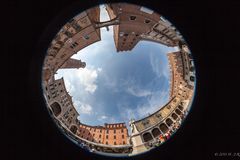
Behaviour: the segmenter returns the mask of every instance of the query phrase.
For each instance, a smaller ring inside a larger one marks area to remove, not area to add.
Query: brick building
[[[140,35],[144,33],[146,33],[151,30],[152,27],[160,20],[160,16],[156,13],[144,7],[126,3],[114,3],[112,4],[108,4],[106,5],[106,9],[109,15],[110,19],[118,18],[120,23],[119,25],[114,25],[113,27],[115,44],[117,51],[128,51],[133,49],[134,47],[141,39]]]
[[[57,70],[61,68],[69,59],[71,57],[79,51],[84,48],[96,42],[101,40],[100,31],[100,29],[95,27],[95,22],[99,22],[100,20],[100,9],[97,5],[97,7],[92,8],[85,11],[79,14],[73,18],[67,23],[62,27],[62,28],[57,34],[54,39],[51,43],[47,51],[47,54],[44,62],[43,73],[44,79],[47,81],[55,74]]]
[[[187,59],[186,61],[186,56],[184,52],[180,51],[178,51],[176,52],[168,53],[168,57],[169,65],[171,73],[170,82],[170,91],[169,96],[170,98],[174,96],[179,96],[183,99],[189,99],[189,95],[190,97],[193,93],[193,85],[191,85],[184,79],[184,75],[188,74],[189,70],[188,65],[189,61]]]
[[[128,141],[128,131],[126,127],[125,123],[106,124],[103,125],[105,126],[91,126],[84,124],[81,123],[78,130],[77,135],[82,138],[92,142],[104,144],[109,145],[124,145],[129,144]]]
[[[157,13],[149,9],[144,7],[126,3],[116,3],[112,4],[107,4],[106,9],[109,15],[110,19],[118,18],[120,25],[113,25],[114,34],[114,38],[115,44],[117,51],[127,51],[132,50],[139,41],[143,40],[150,41],[158,43],[171,47],[178,46],[179,41],[184,41],[180,34],[172,24]]]

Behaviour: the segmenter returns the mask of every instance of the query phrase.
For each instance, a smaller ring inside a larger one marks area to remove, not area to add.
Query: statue
[[[129,123],[129,124],[131,128],[131,132],[132,134],[135,130],[133,129],[135,129],[134,124],[133,124],[135,120],[133,119],[131,119]]]

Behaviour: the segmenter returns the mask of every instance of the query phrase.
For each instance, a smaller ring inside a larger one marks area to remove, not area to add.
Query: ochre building
[[[109,145],[124,145],[129,144],[128,141],[128,131],[126,127],[125,123],[108,124],[104,124],[104,126],[92,126],[86,125],[81,123],[78,130],[77,135],[82,138],[92,142],[104,144]]]

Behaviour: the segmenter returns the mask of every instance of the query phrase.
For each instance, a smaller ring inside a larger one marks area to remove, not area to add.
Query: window
[[[114,134],[114,139],[116,139],[116,136]]]
[[[135,20],[136,18],[136,16],[130,16],[130,20]]]
[[[93,138],[95,135],[96,134],[93,134]]]
[[[143,7],[140,8],[141,11],[146,13],[151,14],[153,13],[153,10]]]
[[[114,145],[116,145],[116,142],[114,142]]]
[[[106,141],[106,145],[108,145],[108,141]]]
[[[109,132],[109,130],[106,130],[107,135]]]
[[[148,24],[148,23],[152,22],[150,20],[146,19],[145,19],[144,23]]]
[[[124,36],[128,36],[127,32],[126,34],[125,32]]]
[[[121,129],[122,134],[123,133],[123,129]]]
[[[100,133],[102,133],[102,129],[100,129]]]
[[[124,34],[124,32],[121,32],[119,34],[121,38]]]
[[[88,35],[83,36],[84,39],[87,40],[90,38]]]
[[[106,139],[108,139],[108,135],[106,135]]]
[[[125,144],[125,141],[123,141],[123,144]]]
[[[70,32],[72,31],[66,31],[65,34],[66,35],[69,37],[72,37],[73,35],[74,34]]]
[[[101,138],[101,135],[99,135],[99,138]]]
[[[124,138],[124,135],[122,135],[122,138]]]
[[[190,80],[193,81],[194,81],[194,76],[190,76]]]
[[[116,133],[116,130],[114,128],[114,133]]]

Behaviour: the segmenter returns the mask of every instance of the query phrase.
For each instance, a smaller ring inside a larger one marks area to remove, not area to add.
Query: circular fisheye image
[[[42,85],[45,101],[50,114],[56,124],[64,134],[81,148],[94,153],[110,156],[132,156],[149,151],[163,144],[178,130],[190,110],[195,92],[195,70],[192,55],[183,37],[173,25],[161,15],[146,7],[125,3],[112,3],[99,5],[80,13],[68,21],[61,29],[49,45],[43,66]]]

